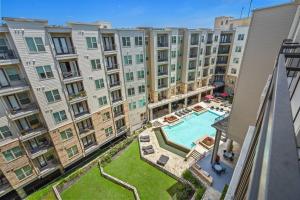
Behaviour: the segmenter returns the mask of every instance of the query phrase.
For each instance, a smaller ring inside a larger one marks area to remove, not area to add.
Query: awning
[[[228,97],[229,96],[227,92],[224,92],[219,95],[222,97]]]
[[[215,97],[212,95],[207,95],[206,94],[205,99],[213,99]]]

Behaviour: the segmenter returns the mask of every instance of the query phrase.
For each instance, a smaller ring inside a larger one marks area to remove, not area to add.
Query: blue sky
[[[241,9],[244,8],[243,17],[247,16],[250,0],[130,0],[132,1],[124,0],[54,0],[0,0],[0,17],[14,17],[37,18],[48,19],[50,24],[63,24],[68,21],[72,21],[93,22],[99,20],[110,21],[114,27],[135,27],[139,26],[172,27],[187,27],[191,28],[204,27],[212,27],[213,23],[214,17],[222,15],[227,15],[235,17],[240,17]],[[288,2],[292,0],[253,0],[252,9],[264,7]]]

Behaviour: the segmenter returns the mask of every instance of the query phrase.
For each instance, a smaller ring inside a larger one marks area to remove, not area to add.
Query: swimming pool
[[[190,149],[196,144],[192,143],[194,142],[202,137],[206,136],[206,135],[214,137],[216,132],[216,129],[210,126],[215,122],[216,118],[221,116],[209,111],[207,111],[200,114],[194,113],[193,113],[183,118],[179,123],[172,126],[166,126],[162,128],[168,139],[169,140],[175,143],[183,146],[189,149]]]

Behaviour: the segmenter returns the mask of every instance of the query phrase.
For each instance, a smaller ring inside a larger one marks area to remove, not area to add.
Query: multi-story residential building
[[[239,76],[228,126],[227,136],[243,145],[225,199],[299,199],[300,172],[299,168],[300,122],[299,112],[300,108],[299,63],[299,28],[299,8],[299,0],[290,3],[254,10],[249,31]]]
[[[0,139],[1,158],[0,171],[1,180],[0,197],[14,190],[22,197],[31,192],[33,185],[37,185],[69,169],[104,145],[143,126],[145,122],[199,102],[205,95],[223,91],[227,78],[229,68],[237,70],[236,77],[240,68],[234,57],[241,58],[248,28],[244,19],[239,21],[228,17],[216,18],[215,29],[163,28],[113,29],[108,22],[85,23],[71,22],[64,26],[50,26],[46,20],[3,18],[5,24],[0,27]],[[233,53],[234,48],[240,50]]]

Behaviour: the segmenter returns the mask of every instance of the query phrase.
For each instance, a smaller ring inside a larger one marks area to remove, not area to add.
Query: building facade
[[[104,145],[143,126],[148,121],[198,102],[205,96],[214,92],[222,92],[227,82],[228,71],[236,71],[232,76],[237,76],[243,51],[243,42],[246,38],[247,28],[244,24],[234,24],[232,18],[222,17],[216,19],[215,29],[158,28],[113,29],[108,22],[87,23],[71,22],[64,26],[50,26],[46,20],[3,18],[4,23],[0,28],[0,146],[1,154],[0,175],[1,179],[0,197],[16,190],[19,196],[24,197],[30,192],[30,185],[56,173],[61,173],[90,155]],[[230,87],[234,88],[235,79]],[[237,63],[235,57],[241,59]],[[241,41],[241,34],[245,34]],[[232,51],[240,48],[238,52]]]

